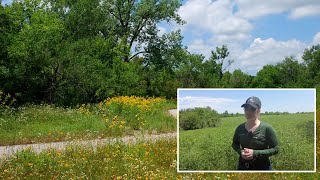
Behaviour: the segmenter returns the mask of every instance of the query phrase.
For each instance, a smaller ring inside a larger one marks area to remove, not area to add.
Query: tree
[[[204,59],[204,56],[195,54],[191,54],[187,52],[182,56],[184,57],[184,61],[182,62],[181,63],[179,67],[176,71],[176,75],[179,82],[180,82],[180,86],[178,87],[190,87],[188,88],[196,87],[200,87],[199,82],[201,81],[199,77],[202,72],[203,68],[202,63]]]
[[[229,115],[228,111],[226,111],[228,110],[224,111],[223,115],[222,113],[223,117],[228,117]]]
[[[146,47],[156,39],[160,41],[158,34],[157,24],[161,22],[175,22],[182,25],[184,23],[177,13],[177,9],[182,5],[179,0],[125,0],[105,0],[101,1],[97,0],[78,0],[80,1],[70,0],[66,1],[62,0],[50,1],[52,0],[46,0],[46,10],[56,12],[65,22],[66,29],[70,32],[70,36],[75,39],[87,37],[92,37],[99,35],[107,39],[111,40],[115,47],[114,52],[118,54],[124,62],[128,62],[138,55],[150,53]]]
[[[234,71],[231,76],[229,80],[229,87],[232,88],[245,88],[249,87],[253,78],[250,75],[246,74],[239,69],[238,69]]]
[[[216,51],[211,51],[211,55],[209,59],[209,61],[214,61],[215,63],[213,64],[214,68],[218,74],[220,80],[223,76],[223,72],[235,61],[233,60],[228,60],[226,65],[225,62],[225,61],[229,54],[229,53],[228,49],[226,45],[224,45],[220,48],[221,47],[216,47]]]
[[[279,66],[271,65],[265,65],[257,74],[254,78],[252,83],[252,87],[263,88],[272,88],[281,86],[281,75],[280,71]]]
[[[98,36],[94,38],[85,38],[74,41],[68,41],[64,43],[64,48],[60,50],[59,57],[58,57],[61,64],[59,81],[56,84],[56,90],[54,94],[53,102],[62,105],[76,105],[80,103],[92,102],[96,102],[107,97],[113,89],[105,90],[107,86],[107,81],[111,79],[112,59],[108,60],[104,59],[112,56],[108,50],[112,47],[112,44],[107,44],[104,38]]]
[[[231,86],[230,79],[232,75],[233,74],[228,71],[224,73],[222,78],[220,82],[220,85],[225,88],[229,88]]]
[[[202,65],[201,71],[199,77],[199,87],[205,88],[214,87],[218,87],[219,85],[219,81],[220,79],[219,74],[216,68],[216,62],[212,60],[208,60],[203,62]]]
[[[9,52],[12,75],[12,79],[15,86],[11,87],[14,92],[18,92],[22,94],[24,99],[46,99],[50,102],[52,99],[52,94],[55,89],[55,85],[59,77],[61,65],[58,56],[61,49],[61,42],[63,39],[64,28],[62,23],[55,14],[49,14],[42,10],[38,10],[32,13],[28,13],[22,28],[19,33],[15,35],[9,48]],[[31,7],[27,7],[26,11]],[[36,98],[35,96],[39,97],[41,98]]]
[[[17,83],[15,80],[17,76],[16,70],[15,69],[17,65],[15,61],[11,59],[9,52],[10,47],[13,42],[15,35],[19,33],[23,26],[24,17],[24,13],[22,3],[12,2],[11,6],[4,6],[0,5],[0,25],[1,23],[0,30],[0,81],[1,87],[4,91],[9,93],[14,96],[16,93],[15,91]]]
[[[0,81],[3,86],[2,80],[3,82],[9,74],[9,69],[8,69],[6,60],[8,59],[8,47],[10,43],[10,35],[12,32],[11,27],[12,29],[13,23],[13,22],[9,14],[6,10],[1,4],[1,0],[0,3],[0,25],[1,23],[0,30]]]
[[[282,87],[308,87],[307,80],[306,71],[307,71],[306,67],[302,64],[301,64],[296,60],[292,57],[286,57],[282,62],[277,64],[278,68],[279,66],[279,71],[281,75],[280,77],[281,81]]]
[[[145,44],[149,44],[153,39],[157,39],[158,30],[156,25],[160,22],[164,21],[168,22],[173,21],[181,25],[183,22],[180,17],[176,12],[176,11],[181,5],[179,0],[160,0],[156,1],[152,0],[115,0],[113,1],[102,1],[101,7],[104,11],[105,17],[109,18],[109,21],[112,22],[113,27],[112,28],[114,34],[117,38],[117,42],[120,42],[124,45],[122,50],[123,54],[123,59],[126,63],[137,55],[143,53],[148,53],[147,51],[143,50],[142,45]],[[134,54],[130,56],[130,51],[135,43],[137,43]],[[108,34],[101,33],[105,36]]]
[[[320,74],[319,70],[320,68],[320,44],[312,46],[310,49],[306,49],[302,57],[304,61],[307,66],[309,78],[313,80],[313,85],[319,86]]]
[[[182,55],[183,57],[186,50],[182,48],[182,37],[179,30],[177,31],[165,34],[159,37],[156,37],[150,41],[146,48],[145,46],[145,51],[149,53],[145,54],[143,64],[145,64],[145,67],[152,67],[156,71],[165,69],[170,72],[174,74],[174,70],[178,68],[180,63],[183,61]]]

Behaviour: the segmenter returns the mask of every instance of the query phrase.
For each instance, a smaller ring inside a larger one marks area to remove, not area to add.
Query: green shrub
[[[10,108],[16,100],[9,94],[4,93],[1,89],[0,92],[0,115],[6,113],[10,111]]]
[[[179,124],[180,128],[182,128],[184,130],[188,130],[199,129],[209,127],[215,127],[219,125],[220,123],[220,115],[214,110],[209,107],[205,108],[200,108],[188,109],[180,111]]]

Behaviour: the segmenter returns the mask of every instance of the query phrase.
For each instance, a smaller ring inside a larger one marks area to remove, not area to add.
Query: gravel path
[[[24,150],[29,149],[35,152],[35,153],[39,153],[45,150],[53,149],[61,151],[65,150],[67,146],[91,147],[95,150],[98,145],[111,144],[117,143],[118,142],[122,142],[126,144],[134,144],[138,142],[145,141],[154,141],[165,138],[163,139],[175,138],[176,136],[176,132],[171,132],[173,133],[155,134],[149,135],[131,136],[127,136],[120,138],[97,139],[93,140],[79,141],[55,142],[51,143],[29,144],[23,145],[1,146],[0,149],[0,159],[8,157],[16,153],[17,152]]]
[[[177,109],[170,109],[172,110],[168,110],[170,114],[171,115],[175,117],[176,119],[177,117]]]
[[[127,136],[120,138],[97,139],[93,140],[81,141],[72,141],[62,142],[44,143],[34,144],[18,145],[4,146],[0,146],[0,159],[8,157],[16,153],[17,152],[24,150],[29,149],[37,153],[39,153],[45,150],[51,149],[60,150],[62,151],[66,149],[67,146],[73,145],[77,145],[83,147],[92,147],[94,150],[98,145],[111,144],[118,142],[122,142],[126,144],[134,144],[138,142],[145,141],[154,141],[165,138],[165,139],[174,138],[176,137],[176,132],[169,132],[171,133],[157,134],[150,134],[152,135],[147,134],[143,135],[143,134],[132,136]],[[172,116],[177,117],[177,113],[176,109],[171,109],[173,110],[169,110],[169,112]]]

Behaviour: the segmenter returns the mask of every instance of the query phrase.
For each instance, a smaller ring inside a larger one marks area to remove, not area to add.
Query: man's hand
[[[246,160],[250,160],[253,159],[253,149],[244,148],[241,152],[241,154],[242,158]]]

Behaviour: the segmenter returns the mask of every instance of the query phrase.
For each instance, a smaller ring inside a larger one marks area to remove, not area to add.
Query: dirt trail
[[[176,132],[168,132],[170,133],[156,134],[143,134],[131,136],[127,136],[118,138],[98,139],[93,140],[79,141],[56,142],[50,143],[29,144],[23,145],[0,146],[0,159],[5,158],[10,156],[16,153],[17,152],[24,150],[29,149],[37,153],[39,153],[45,150],[53,149],[61,151],[65,150],[68,146],[72,145],[84,147],[91,147],[95,150],[98,145],[111,144],[113,144],[117,142],[122,142],[126,144],[134,144],[138,142],[145,141],[154,141],[165,138],[163,139],[175,138],[176,136]],[[176,109],[172,109],[174,110],[169,110],[169,112],[172,116],[176,117]]]
[[[94,140],[78,141],[56,142],[50,143],[28,144],[24,145],[0,146],[0,158],[5,158],[14,154],[17,152],[24,150],[29,149],[35,152],[35,153],[39,153],[45,150],[53,149],[61,151],[63,151],[69,146],[91,147],[95,150],[98,145],[111,144],[118,143],[116,142],[121,142],[127,144],[134,144],[138,142],[149,141],[155,141],[160,139],[164,139],[175,138],[176,136],[176,132],[170,132],[172,133],[156,134],[149,135],[149,134],[137,136],[127,136],[119,138],[97,139]]]
[[[170,114],[171,115],[175,117],[176,119],[177,117],[177,109],[170,109],[172,110],[168,110]]]

